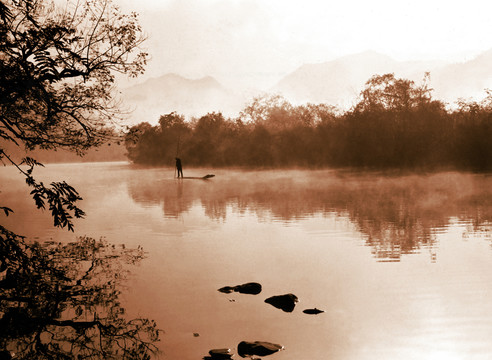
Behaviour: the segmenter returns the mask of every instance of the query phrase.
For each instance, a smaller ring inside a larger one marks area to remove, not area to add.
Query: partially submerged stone
[[[243,341],[238,344],[238,353],[241,357],[254,356],[254,355],[261,356],[267,356],[284,349],[285,348],[281,345],[262,341],[258,341],[252,342]]]
[[[298,297],[293,294],[289,293],[289,294],[274,296],[271,297],[266,299],[265,302],[269,304],[286,312],[291,312],[294,310],[295,306],[298,301]]]
[[[225,348],[223,349],[213,349],[208,352],[210,356],[206,356],[202,359],[207,360],[225,360],[232,359],[233,354],[232,354],[230,349]]]
[[[226,287],[223,287],[217,290],[220,292],[225,293],[231,293],[235,291],[235,287],[228,286],[224,286]]]
[[[232,286],[226,286],[219,289],[218,290],[219,292],[226,293],[238,292],[244,294],[248,294],[255,295],[259,294],[262,290],[262,288],[261,284],[254,282],[251,282],[240,285]]]
[[[316,308],[312,309],[307,309],[303,310],[303,313],[314,315],[321,314],[319,313],[324,313],[324,311]]]

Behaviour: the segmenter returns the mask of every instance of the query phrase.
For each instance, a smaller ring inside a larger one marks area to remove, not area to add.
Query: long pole
[[[177,158],[179,153],[180,137],[180,133],[178,136],[177,148],[176,149],[176,154],[175,158]],[[177,169],[175,164],[174,169],[174,178],[176,178],[176,173]]]

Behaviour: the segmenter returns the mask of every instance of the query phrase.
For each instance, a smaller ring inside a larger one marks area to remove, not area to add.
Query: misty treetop
[[[184,116],[174,113],[160,116],[158,126],[153,126],[146,122],[133,126],[127,134],[125,141],[129,159],[136,163],[160,165],[172,165],[176,154],[185,159],[186,165],[198,165],[233,166],[239,165],[256,166],[283,165],[274,159],[282,154],[273,155],[281,150],[282,143],[273,142],[277,139],[283,139],[290,134],[302,135],[302,148],[305,153],[317,122],[330,121],[335,117],[335,108],[323,104],[319,105],[293,106],[280,96],[257,98],[243,110],[237,119],[227,119],[220,113],[209,113],[199,118],[195,118],[190,122],[185,121]],[[291,166],[304,159],[298,155],[299,148],[291,159],[284,156]],[[284,143],[287,152],[291,146],[287,143]]]
[[[350,111],[340,112],[334,107],[323,104],[311,104],[295,106],[280,96],[268,96],[256,98],[246,106],[237,118],[226,119],[221,113],[210,113],[187,123],[182,115],[174,113],[161,116],[158,125],[152,126],[148,123],[142,123],[132,127],[126,137],[126,145],[129,159],[135,163],[157,165],[172,165],[175,156],[179,155],[188,166],[221,166],[278,167],[296,166],[309,167],[357,167],[379,169],[401,168],[406,169],[435,169],[450,168],[480,171],[492,170],[492,93],[488,92],[484,100],[477,102],[458,101],[456,110],[448,110],[444,103],[432,98],[427,73],[420,85],[409,80],[396,78],[393,74],[374,75],[368,80],[357,104]]]

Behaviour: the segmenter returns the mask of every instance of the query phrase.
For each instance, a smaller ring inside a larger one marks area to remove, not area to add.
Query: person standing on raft
[[[181,162],[180,158],[177,158],[176,156],[176,161],[177,177],[179,178],[181,173],[181,177],[183,177],[182,165]]]

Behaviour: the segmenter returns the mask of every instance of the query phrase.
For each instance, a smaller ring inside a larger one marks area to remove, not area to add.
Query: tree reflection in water
[[[127,249],[123,246],[110,246],[104,241],[84,237],[75,242],[66,244],[57,243],[31,244],[0,226],[0,350],[0,358],[31,359],[147,359],[158,350],[155,345],[160,335],[154,321],[141,318],[127,320],[125,310],[119,302],[120,289],[129,272],[128,266],[139,262],[145,255],[143,248]]]
[[[260,218],[271,217],[285,221],[307,218],[320,214],[324,216],[345,216],[358,228],[377,261],[398,261],[403,255],[417,252],[424,248],[429,248],[433,257],[436,232],[449,226],[454,219],[472,224],[468,231],[489,231],[492,220],[492,180],[490,176],[467,173],[447,172],[425,175],[393,175],[374,173],[320,170],[312,171],[285,170],[250,172],[232,171],[227,174],[220,174],[209,182],[168,183],[156,185],[154,181],[143,180],[129,186],[129,193],[135,201],[160,204],[166,217],[177,217],[182,213],[190,210],[196,200],[200,202],[207,216],[218,220],[225,219],[228,209],[242,213],[253,212]]]

